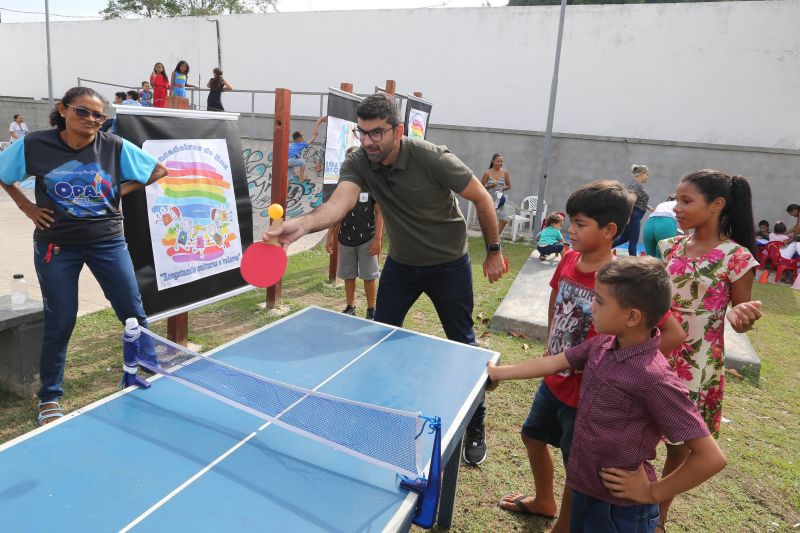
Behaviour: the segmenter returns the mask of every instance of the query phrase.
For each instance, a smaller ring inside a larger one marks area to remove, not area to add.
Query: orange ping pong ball
[[[268,209],[268,215],[272,220],[276,220],[283,217],[284,213],[283,207],[279,204],[271,204]]]

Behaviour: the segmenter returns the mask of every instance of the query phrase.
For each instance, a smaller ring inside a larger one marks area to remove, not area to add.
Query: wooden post
[[[335,284],[337,275],[338,261],[338,235],[334,237],[333,250],[329,257],[329,267],[328,274],[330,283]],[[353,92],[353,83],[344,82],[340,84],[340,90],[344,92],[351,93]]]
[[[275,94],[275,100],[272,171],[271,196],[271,203],[277,203],[283,206],[285,219],[286,200],[288,187],[288,157],[291,105],[291,90],[282,88],[277,88]],[[278,281],[274,286],[267,288],[266,306],[269,310],[280,304],[282,281]]]
[[[188,345],[188,312],[184,312],[168,318],[168,329],[167,336],[169,340],[184,347]]]
[[[423,97],[423,93],[419,91],[416,91],[412,94],[416,97],[421,98]]]
[[[392,96],[394,96],[396,92],[396,84],[395,80],[386,80],[386,84],[385,87],[386,93]]]

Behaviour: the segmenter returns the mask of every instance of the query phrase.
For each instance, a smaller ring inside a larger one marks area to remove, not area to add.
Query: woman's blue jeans
[[[34,262],[42,293],[44,309],[44,331],[40,359],[40,373],[41,387],[38,393],[40,401],[45,402],[59,399],[63,394],[62,386],[68,344],[76,322],[78,307],[78,280],[82,268],[85,263],[94,275],[121,322],[134,316],[145,327],[147,322],[127,245],[123,237],[118,237],[110,240],[82,245],[61,245],[52,249],[48,257],[49,243],[34,241]]]
[[[613,247],[617,247],[628,242],[628,252],[630,256],[636,256],[640,234],[641,224],[645,211],[637,208],[633,208],[628,224],[625,227],[622,233],[613,241]]]

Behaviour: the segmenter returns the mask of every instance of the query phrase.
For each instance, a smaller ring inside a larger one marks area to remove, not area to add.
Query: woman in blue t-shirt
[[[78,278],[85,263],[94,275],[121,321],[134,316],[142,324],[146,324],[146,318],[122,228],[120,197],[168,175],[166,167],[134,145],[114,135],[98,131],[106,118],[104,100],[91,88],[75,87],[67,91],[50,116],[50,123],[56,128],[32,133],[0,153],[0,185],[34,224],[34,263],[41,288],[44,305],[45,329],[41,348],[38,423],[44,425],[64,415],[60,404],[67,346],[76,321],[78,306]],[[30,201],[16,184],[30,174],[35,177],[35,203]]]

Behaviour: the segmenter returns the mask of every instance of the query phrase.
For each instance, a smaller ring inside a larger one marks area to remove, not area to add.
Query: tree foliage
[[[99,13],[106,19],[126,18],[131,16],[136,17],[148,17],[206,16],[230,14],[240,14],[258,12],[265,12],[271,7],[275,10],[278,0],[140,0],[108,0],[107,6]]]

